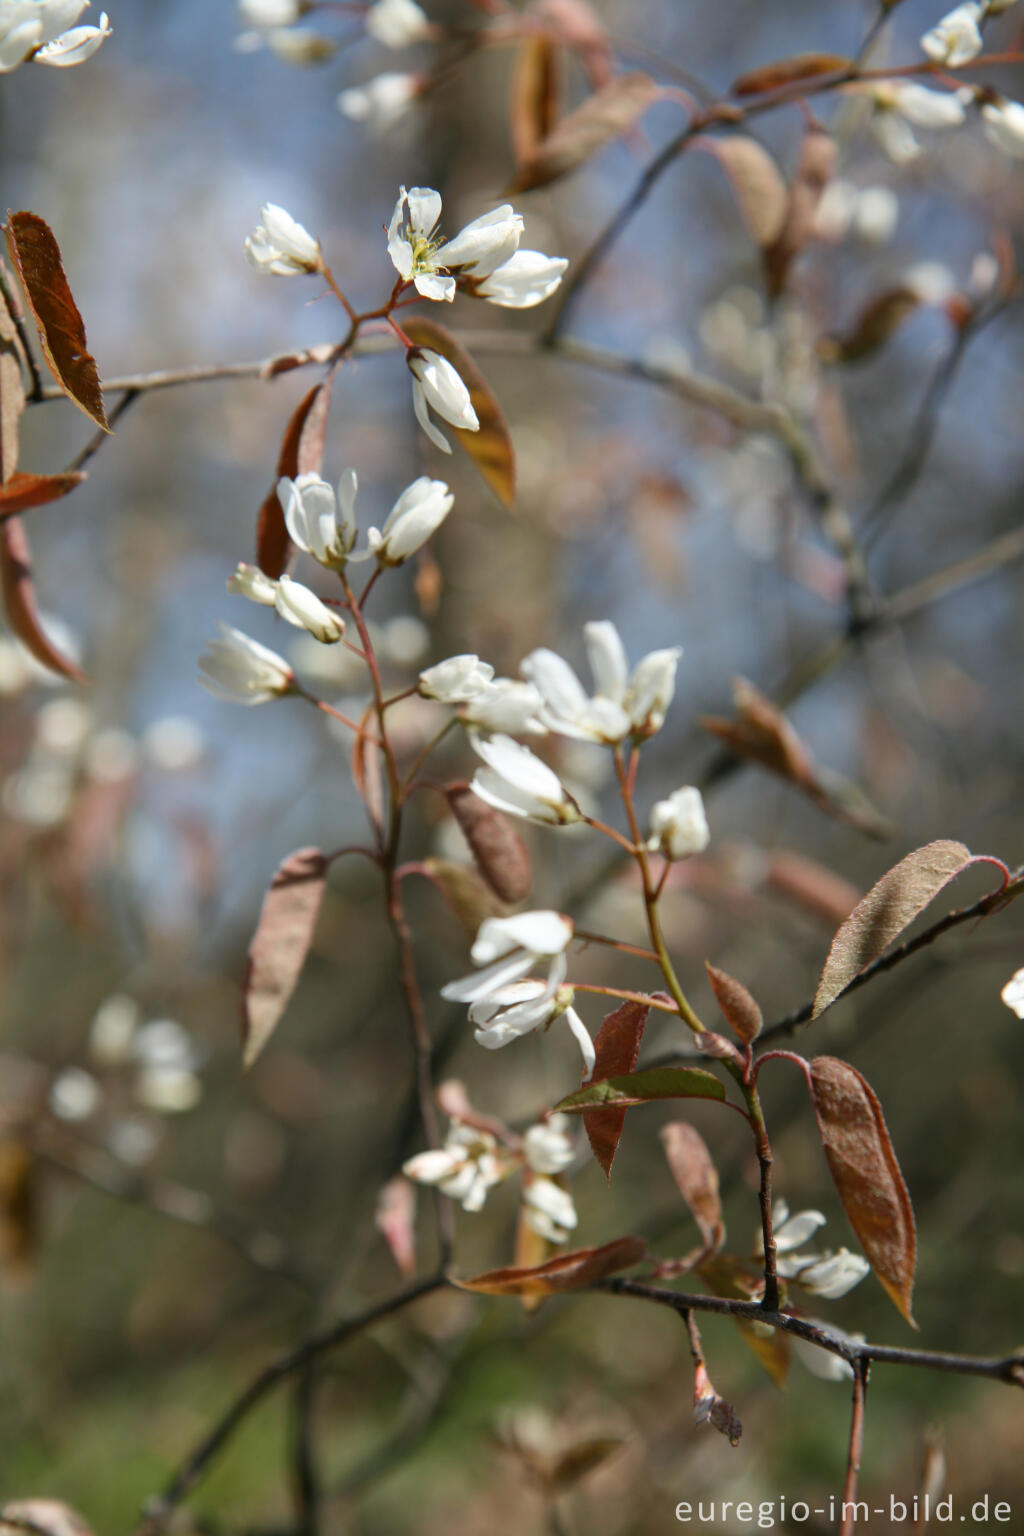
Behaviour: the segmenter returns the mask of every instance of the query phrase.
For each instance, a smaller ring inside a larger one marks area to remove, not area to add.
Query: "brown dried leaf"
[[[401,1275],[407,1279],[413,1277],[416,1271],[416,1249],[415,1226],[416,1196],[415,1187],[411,1181],[399,1175],[387,1182],[379,1192],[375,1214],[375,1226],[384,1238]]]
[[[85,472],[70,472],[52,475],[44,475],[14,472],[10,474],[0,489],[0,520],[61,498],[66,495],[86,478]]]
[[[44,220],[31,212],[9,213],[6,234],[9,252],[38,330],[44,356],[54,378],[71,400],[103,430],[110,431],[103,403],[102,390],[95,361],[87,349],[85,328],[66,277],[57,240]]]
[[[881,348],[919,306],[921,301],[918,293],[908,287],[897,287],[885,291],[871,300],[860,313],[846,332],[824,337],[819,344],[820,355],[826,363],[853,363],[868,358]]]
[[[0,289],[0,487],[12,476],[17,467],[19,442],[19,425],[25,402],[25,393],[21,351],[17,328],[2,291]]]
[[[743,134],[731,134],[721,138],[700,135],[691,140],[691,147],[702,148],[717,159],[730,181],[746,226],[759,246],[766,247],[776,240],[783,226],[788,206],[788,194],[783,177],[774,159],[759,142]]]
[[[530,856],[525,844],[507,816],[482,802],[463,781],[448,786],[447,798],[453,814],[471,850],[481,876],[500,899],[509,904],[519,903],[529,895],[533,883]]]
[[[632,72],[615,77],[559,122],[552,133],[537,147],[533,156],[521,166],[508,189],[509,196],[547,185],[575,170],[607,144],[635,126],[660,94],[660,89],[652,77],[642,72]]]
[[[595,1065],[589,1083],[632,1073],[636,1066],[645,1026],[650,1011],[649,1006],[633,1001],[626,1001],[604,1019],[595,1041]],[[613,1162],[625,1123],[626,1108],[587,1109],[583,1115],[584,1126],[594,1155],[609,1181]]]
[[[804,133],[796,169],[789,192],[785,219],[776,239],[763,253],[768,292],[776,298],[783,290],[791,263],[813,236],[818,203],[834,174],[839,152],[831,136],[815,124],[810,124]]]
[[[903,1316],[915,1327],[911,1309],[916,1257],[916,1228],[911,1201],[891,1143],[880,1103],[862,1075],[846,1062],[830,1057],[815,1057],[809,1062],[812,1100],[822,1142],[835,1186],[848,1218],[877,1277]]]
[[[939,840],[909,854],[883,876],[862,899],[836,932],[814,997],[814,1018],[831,1005],[864,969],[883,954],[890,944],[970,862],[972,855],[960,842]]]
[[[531,159],[539,146],[552,132],[560,114],[563,86],[562,52],[552,37],[540,33],[528,37],[521,43],[513,70],[510,107],[510,127],[513,150],[517,165],[522,165]]]
[[[725,1239],[725,1231],[720,1200],[718,1174],[708,1148],[696,1128],[687,1122],[673,1122],[661,1127],[660,1136],[670,1170],[684,1200],[699,1228],[707,1251],[717,1250]]]
[[[738,96],[745,96],[761,94],[804,79],[812,79],[821,75],[845,72],[854,67],[854,61],[847,57],[829,53],[805,52],[784,59],[763,65],[740,76],[731,86],[731,94]]]
[[[277,493],[277,484],[282,477],[293,479],[304,472],[321,473],[331,392],[335,372],[333,368],[325,379],[306,393],[290,417],[279,450],[275,478],[259,510],[256,537],[256,563],[265,574],[276,580],[285,572],[294,549],[287,531],[283,511]]]
[[[740,982],[725,972],[705,962],[706,971],[720,1009],[737,1036],[745,1044],[750,1044],[757,1038],[763,1026],[763,1016],[760,1008],[751,994]]]
[[[5,613],[12,631],[40,665],[75,682],[84,683],[88,681],[85,674],[72,660],[61,653],[47,636],[42,628],[36,603],[28,541],[19,517],[11,516],[0,522],[0,585]]]
[[[739,719],[735,721],[703,716],[699,722],[704,729],[717,736],[737,755],[758,762],[769,770],[805,789],[814,781],[814,769],[810,754],[787,719],[771,701],[746,679],[740,677],[733,679],[733,697]]]
[[[0,1272],[14,1284],[23,1284],[30,1275],[36,1247],[37,1215],[37,1194],[34,1159],[22,1142],[10,1138],[0,1141]]]
[[[407,336],[418,346],[429,348],[439,353],[453,365],[468,388],[480,425],[476,432],[446,426],[460,443],[503,506],[509,507],[514,503],[516,478],[514,450],[507,422],[486,379],[462,344],[441,324],[423,317],[411,317],[402,323]]]
[[[41,1536],[92,1536],[91,1528],[81,1515],[69,1505],[51,1499],[28,1499],[9,1502],[0,1507],[0,1527],[7,1525],[8,1529],[36,1532]]]
[[[565,1254],[534,1268],[505,1267],[464,1279],[449,1276],[451,1283],[460,1288],[480,1293],[500,1295],[542,1296],[580,1289],[642,1261],[647,1251],[646,1243],[640,1237],[626,1237],[595,1248],[588,1248]]]
[[[249,950],[242,988],[243,1069],[250,1068],[263,1049],[286,1008],[300,976],[313,935],[326,881],[328,863],[317,848],[303,848],[287,856],[277,869],[264,901]]]

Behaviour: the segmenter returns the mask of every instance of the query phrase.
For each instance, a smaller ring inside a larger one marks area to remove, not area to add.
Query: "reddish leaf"
[[[564,1099],[555,1108],[560,1111],[579,1112],[592,1108],[609,1106],[628,1108],[665,1099],[698,1097],[721,1100],[725,1098],[724,1087],[717,1078],[702,1069],[663,1067],[614,1077],[598,1082],[593,1082]]]
[[[20,1285],[29,1278],[36,1249],[37,1201],[36,1165],[34,1159],[22,1142],[11,1138],[0,1140],[0,1268],[8,1280]]]
[[[551,134],[539,145],[530,160],[521,166],[508,189],[510,195],[544,186],[575,170],[607,144],[633,127],[662,92],[651,76],[640,71],[617,76],[562,119]]]
[[[830,1006],[864,969],[883,954],[890,944],[973,859],[968,849],[960,842],[939,840],[909,854],[880,879],[854,909],[835,935],[815,994],[813,1018]]]
[[[650,1010],[648,1005],[627,1000],[604,1019],[595,1041],[595,1064],[590,1083],[632,1073],[636,1065],[645,1026]],[[583,1115],[584,1126],[594,1155],[609,1181],[613,1162],[625,1122],[626,1111],[625,1107],[586,1110]]]
[[[494,892],[502,901],[512,904],[522,901],[528,896],[532,885],[532,872],[529,852],[508,818],[479,799],[464,782],[448,786],[447,798],[453,814],[471,850],[480,874]]]
[[[9,1502],[0,1507],[0,1525],[6,1524],[11,1528],[34,1532],[42,1536],[92,1536],[91,1528],[81,1515],[67,1504],[51,1499],[28,1499]]]
[[[587,0],[539,0],[535,10],[556,30],[562,42],[579,55],[588,79],[594,89],[599,89],[609,83],[614,73],[614,53],[607,29]]]
[[[464,1279],[450,1278],[453,1284],[463,1289],[486,1294],[528,1296],[544,1296],[586,1287],[605,1277],[637,1264],[646,1256],[646,1243],[640,1237],[626,1237],[596,1248],[588,1248],[568,1253],[533,1268],[505,1267]]]
[[[821,75],[845,72],[854,67],[854,61],[847,57],[828,53],[806,52],[761,66],[744,74],[735,81],[731,87],[732,95],[743,96],[761,94],[804,79],[812,79]]]
[[[469,935],[475,936],[481,924],[488,918],[506,915],[508,910],[475,868],[430,856],[423,861],[423,870],[436,885]]]
[[[765,879],[767,884],[814,915],[834,924],[843,922],[860,899],[861,893],[854,885],[819,862],[783,848],[769,855]]]
[[[516,162],[520,165],[530,161],[539,146],[551,134],[559,117],[563,83],[562,52],[551,36],[540,33],[524,39],[518,52],[513,72],[510,108],[511,139]]]
[[[788,203],[788,193],[781,173],[774,159],[756,140],[741,134],[731,134],[721,138],[698,136],[691,141],[692,147],[704,149],[718,160],[732,185],[741,213],[750,233],[759,246],[768,246],[778,237],[785,219]]]
[[[861,1074],[848,1064],[833,1057],[816,1057],[810,1063],[811,1094],[820,1135],[834,1182],[848,1219],[883,1287],[907,1321],[914,1325],[911,1311],[916,1255],[916,1232],[912,1205],[888,1133],[880,1102]]]
[[[7,618],[13,632],[33,657],[44,667],[75,682],[87,682],[86,676],[72,660],[62,654],[47,636],[42,628],[36,603],[28,540],[19,518],[10,515],[0,523],[0,589]]]
[[[276,580],[285,572],[294,548],[288,534],[276,486],[282,477],[293,479],[300,473],[321,473],[334,372],[333,368],[324,380],[307,392],[295,409],[287,425],[280,447],[274,481],[259,510],[256,537],[256,563],[264,573]]]
[[[741,983],[727,973],[705,962],[706,971],[720,1009],[737,1036],[745,1044],[751,1044],[758,1036],[763,1026],[763,1016],[760,1008],[751,994]]]
[[[15,471],[18,459],[19,425],[25,402],[25,394],[20,343],[14,318],[0,288],[0,487],[4,484]]]
[[[814,234],[818,204],[835,170],[838,149],[829,134],[815,124],[810,124],[804,133],[796,169],[789,192],[785,217],[777,237],[764,252],[765,271],[769,293],[776,298],[784,288],[790,265]]]
[[[451,430],[504,507],[510,507],[514,503],[516,476],[514,451],[508,425],[495,397],[482,373],[460,342],[440,324],[423,317],[411,317],[402,323],[407,336],[418,346],[429,348],[441,354],[453,365],[468,388],[480,425],[477,432],[446,427],[446,431]]]
[[[882,347],[920,305],[920,295],[908,287],[898,287],[884,291],[871,300],[860,313],[846,332],[824,337],[819,345],[819,352],[824,361],[830,363],[846,363],[857,362],[871,356]]]
[[[375,1226],[384,1238],[400,1273],[405,1278],[411,1278],[416,1272],[415,1216],[416,1202],[415,1186],[403,1176],[397,1176],[384,1185],[379,1192],[375,1215]]]
[[[38,330],[45,359],[55,379],[71,400],[103,430],[109,430],[96,363],[87,348],[85,327],[71,292],[63,266],[59,246],[51,230],[43,219],[29,212],[9,213],[6,231],[8,248]]]
[[[327,864],[320,850],[305,847],[289,855],[277,869],[264,901],[249,951],[243,985],[243,1068],[248,1069],[260,1054],[281,1017],[296,986],[311,942],[326,882]]]
[[[696,1368],[693,1400],[694,1418],[697,1426],[708,1424],[726,1437],[734,1448],[739,1444],[742,1432],[742,1425],[733,1407],[717,1393],[713,1386],[704,1363],[700,1361]]]
[[[672,1122],[661,1128],[660,1136],[670,1170],[683,1197],[700,1230],[706,1250],[717,1250],[726,1237],[720,1200],[718,1175],[710,1153],[703,1139],[695,1128],[687,1122]]]
[[[0,520],[64,497],[87,477],[83,472],[69,472],[53,475],[42,475],[27,473],[11,473],[0,490]]]

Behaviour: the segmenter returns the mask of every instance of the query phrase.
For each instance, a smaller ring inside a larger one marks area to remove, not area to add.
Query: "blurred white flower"
[[[1000,996],[1005,1005],[1015,1013],[1018,1018],[1024,1019],[1024,967],[1014,974],[1001,990]]]
[[[958,289],[954,273],[944,264],[937,261],[921,261],[906,269],[903,275],[903,286],[915,294],[921,304],[938,308],[943,307]]]
[[[445,453],[451,453],[451,445],[429,417],[430,408],[456,428],[472,431],[479,431],[479,422],[467,388],[457,371],[448,360],[433,350],[416,348],[407,353],[407,365],[413,376],[413,404],[416,417],[427,436]]]
[[[560,1173],[571,1164],[575,1156],[575,1150],[572,1138],[569,1134],[570,1117],[563,1113],[551,1114],[547,1120],[530,1127],[524,1134],[523,1147],[528,1166],[536,1173],[550,1175]]]
[[[0,7],[0,72],[9,72],[30,58],[35,62],[60,67],[77,65],[92,55],[111,31],[107,14],[102,12],[97,25],[74,26],[90,0],[4,0]]]
[[[377,651],[391,662],[404,668],[411,668],[419,664],[429,652],[431,641],[430,630],[423,620],[412,614],[397,614],[384,625]]]
[[[44,44],[33,56],[33,62],[56,67],[70,67],[80,64],[92,56],[111,32],[108,15],[104,11],[100,16],[97,25],[76,26],[62,32],[51,41]],[[83,7],[56,0],[42,0],[43,6],[54,14],[76,10],[80,11]]]
[[[266,35],[266,45],[273,54],[284,62],[300,67],[306,67],[323,63],[332,58],[339,48],[336,40],[309,27],[284,27],[270,30]]]
[[[93,780],[111,784],[128,779],[138,768],[139,750],[138,745],[131,733],[116,727],[110,727],[96,733],[89,742],[85,752],[83,765],[86,773]]]
[[[294,672],[284,658],[233,627],[219,622],[220,637],[208,642],[207,649],[200,658],[200,683],[218,698],[247,705],[256,705],[289,692],[295,684]]]
[[[196,766],[203,758],[205,751],[205,739],[201,727],[188,716],[169,715],[152,722],[144,731],[141,740],[143,753],[153,767],[165,772],[181,772]]]
[[[852,1379],[853,1371],[850,1365],[841,1357],[817,1346],[807,1340],[794,1335],[793,1342],[796,1353],[805,1367],[820,1379],[831,1381],[842,1381]],[[808,1317],[803,1320],[812,1324],[834,1339],[845,1343],[860,1344],[865,1343],[865,1335],[860,1333],[848,1333],[831,1323],[825,1323],[816,1318]]]
[[[240,595],[261,605],[274,606],[277,596],[277,582],[266,576],[257,566],[240,561],[235,571],[228,579],[226,585],[229,594]]]
[[[260,209],[261,222],[246,239],[244,249],[247,262],[260,273],[279,275],[297,275],[315,272],[321,267],[320,245],[307,230],[279,205],[265,204]]]
[[[452,1120],[443,1148],[418,1154],[405,1162],[403,1169],[406,1176],[418,1182],[436,1186],[449,1197],[459,1201],[465,1211],[476,1212],[482,1208],[489,1189],[501,1181],[508,1169],[499,1155],[497,1142],[491,1134]]]
[[[878,245],[886,243],[893,235],[899,219],[899,203],[897,195],[891,188],[884,186],[872,186],[863,189],[858,196],[854,219],[856,234],[867,243]]]
[[[341,113],[353,121],[364,123],[371,133],[387,132],[406,112],[409,106],[419,93],[422,79],[416,74],[396,72],[385,72],[373,78],[361,86],[350,87],[340,92],[336,102]]]
[[[629,736],[648,736],[660,729],[673,694],[679,647],[653,652],[642,658],[630,675],[622,642],[613,623],[604,620],[584,626],[585,642],[597,693],[588,698],[574,671],[564,659],[544,647],[534,651],[522,661],[520,672],[537,687],[543,700],[541,718],[551,731],[580,739],[615,745]]]
[[[134,1039],[141,1013],[135,1000],[126,994],[117,993],[109,996],[101,1003],[92,1020],[89,1035],[89,1053],[96,1063],[107,1067],[122,1065],[131,1058],[134,1048]]]
[[[538,1175],[528,1181],[523,1189],[522,1200],[524,1219],[531,1228],[551,1243],[560,1244],[566,1242],[579,1221],[571,1194],[549,1177]]]
[[[305,8],[301,0],[238,0],[237,9],[241,21],[248,26],[267,29],[290,26],[299,20]]]
[[[955,68],[968,63],[982,51],[983,43],[980,25],[984,12],[984,6],[974,0],[966,0],[943,18],[920,39],[921,48],[933,62]]]
[[[912,81],[886,81],[874,86],[872,93],[874,108],[870,122],[871,130],[879,146],[892,163],[902,166],[911,162],[922,152],[911,125],[933,130],[939,130],[962,125],[966,116],[965,103],[973,94],[969,89],[952,92],[934,90]]]
[[[820,1254],[798,1252],[816,1231],[825,1224],[825,1216],[817,1210],[805,1210],[790,1217],[786,1203],[779,1201],[773,1209],[773,1231],[777,1254],[777,1272],[781,1278],[794,1280],[805,1289],[825,1299],[837,1299],[846,1294],[870,1272],[870,1265],[862,1255],[852,1253],[845,1248]]]
[[[176,1019],[160,1018],[148,1021],[136,1030],[133,1043],[133,1056],[146,1067],[172,1067],[183,1070],[192,1070],[197,1064],[199,1059],[195,1044],[188,1032]]]
[[[708,846],[710,835],[701,793],[694,786],[687,786],[675,791],[666,799],[658,802],[651,808],[650,833],[647,846],[651,851],[660,851],[668,860],[678,860],[703,851]]]
[[[1011,158],[1024,158],[1024,103],[1003,99],[997,102],[987,102],[981,108],[981,118],[986,136],[995,147]]]
[[[433,29],[428,17],[415,0],[375,0],[366,13],[365,24],[367,33],[385,47],[397,49],[431,37]]]
[[[368,531],[368,554],[373,556],[381,567],[392,567],[401,564],[422,547],[446,518],[454,502],[454,496],[445,482],[421,476],[405,489],[396,501],[381,530],[371,526]]]
[[[49,700],[38,709],[35,719],[35,732],[37,745],[56,756],[75,756],[85,744],[93,724],[92,712],[84,702],[75,698],[68,697]]]
[[[69,1067],[60,1072],[52,1082],[49,1096],[50,1108],[55,1117],[70,1122],[82,1121],[90,1118],[100,1105],[102,1096],[99,1085],[93,1076],[79,1067]]]
[[[538,691],[532,684],[504,678],[496,678],[467,701],[461,712],[465,722],[487,731],[518,735],[546,735],[548,730],[539,717],[543,702]]]
[[[314,471],[301,474],[293,480],[285,476],[278,481],[277,492],[291,540],[328,568],[341,568],[355,543],[357,532],[354,511],[358,482],[355,470],[345,470],[339,479],[337,497],[329,484]]]
[[[505,735],[497,734],[488,738],[474,736],[471,745],[487,766],[475,774],[470,788],[485,802],[506,813],[543,824],[554,825],[570,824],[581,820],[580,813],[553,770],[527,748]]]
[[[450,705],[458,704],[471,699],[485,688],[493,677],[494,669],[474,654],[461,654],[447,659],[421,672],[418,681],[418,691],[423,696]]]
[[[550,257],[541,252],[530,250],[519,250],[482,280],[475,290],[477,294],[496,306],[517,309],[531,308],[546,300],[559,286],[568,264],[568,259]]]
[[[197,1106],[202,1096],[202,1084],[197,1075],[189,1070],[171,1066],[156,1065],[143,1067],[137,1077],[135,1084],[136,1100],[146,1108],[165,1114],[185,1113]]]

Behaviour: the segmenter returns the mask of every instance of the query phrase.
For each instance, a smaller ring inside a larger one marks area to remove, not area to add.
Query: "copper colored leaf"
[[[375,1226],[384,1238],[400,1273],[405,1278],[410,1278],[416,1273],[416,1250],[415,1227],[416,1193],[414,1185],[406,1178],[398,1176],[387,1182],[379,1192],[375,1214]]]
[[[575,170],[607,144],[635,126],[660,94],[659,87],[651,76],[640,71],[617,76],[560,121],[550,135],[539,145],[531,158],[520,168],[508,189],[510,195],[544,186]]]
[[[789,192],[785,218],[777,237],[764,251],[764,263],[768,289],[771,296],[778,296],[783,290],[791,263],[814,235],[818,205],[827,186],[834,174],[838,155],[837,147],[831,136],[813,122],[806,128],[801,144],[797,165]]]
[[[911,288],[897,287],[885,291],[869,301],[845,332],[828,336],[822,339],[819,350],[823,360],[829,363],[853,363],[868,358],[881,348],[919,306],[921,297]]]
[[[720,1009],[737,1036],[745,1044],[751,1044],[758,1036],[763,1026],[763,1016],[760,1008],[751,994],[741,983],[727,973],[705,962],[706,971]]]
[[[648,1006],[629,999],[604,1019],[595,1041],[595,1065],[589,1081],[595,1082],[632,1073],[637,1063],[644,1030],[650,1010]],[[584,1126],[594,1155],[609,1181],[612,1165],[625,1122],[626,1108],[587,1109],[583,1115]]]
[[[485,804],[464,782],[448,786],[447,797],[453,814],[472,852],[479,873],[501,900],[513,904],[524,900],[529,894],[533,882],[529,851],[507,816]]]
[[[820,1135],[832,1176],[848,1219],[883,1287],[907,1321],[913,1324],[911,1305],[916,1258],[916,1232],[912,1205],[888,1133],[880,1102],[863,1077],[851,1065],[832,1057],[816,1057],[810,1061],[811,1094]]]
[[[260,1054],[281,1017],[299,979],[314,932],[326,880],[327,863],[319,849],[305,847],[287,856],[277,869],[264,901],[249,951],[243,985],[243,1068],[248,1069]]]
[[[756,761],[771,771],[803,788],[813,782],[814,770],[810,754],[787,719],[769,699],[744,678],[733,680],[733,697],[737,712],[736,721],[707,717],[701,718],[700,723],[704,729],[719,737],[736,755]]]
[[[411,317],[403,322],[403,329],[415,345],[437,351],[452,364],[467,386],[480,426],[477,432],[447,427],[452,432],[504,507],[510,507],[514,503],[516,479],[514,451],[508,425],[493,393],[482,373],[460,342],[440,324],[423,317]]]
[[[16,326],[2,289],[0,289],[0,487],[9,480],[17,467],[19,443],[19,425],[25,402],[25,394],[20,345]]]
[[[44,220],[31,212],[9,213],[6,231],[8,248],[38,330],[45,359],[54,377],[69,398],[103,430],[109,430],[96,363],[87,348],[85,327],[71,292],[56,239]]]
[[[724,1240],[725,1232],[720,1199],[718,1174],[708,1148],[697,1130],[688,1122],[672,1122],[661,1128],[660,1136],[670,1170],[683,1197],[700,1230],[706,1250],[718,1249]]]
[[[539,1266],[531,1268],[505,1267],[464,1279],[451,1278],[453,1284],[463,1289],[487,1294],[529,1296],[542,1296],[580,1289],[640,1262],[647,1253],[646,1243],[640,1237],[626,1237],[596,1248],[587,1248],[562,1255]]]
[[[783,225],[788,204],[788,194],[783,177],[773,157],[755,140],[743,134],[731,134],[721,138],[698,136],[692,140],[692,146],[704,149],[718,160],[731,184],[744,221],[751,235],[760,247],[768,246],[777,238]]]
[[[834,925],[845,920],[860,899],[861,893],[858,888],[823,864],[787,849],[781,849],[769,854],[765,879],[767,885],[816,916]]]
[[[550,135],[559,117],[562,91],[562,57],[560,48],[550,36],[540,33],[524,39],[520,46],[513,71],[510,110],[511,137],[516,163],[523,164],[531,159],[540,143]]]
[[[589,1084],[561,1101],[555,1108],[560,1111],[579,1112],[592,1108],[610,1106],[627,1108],[666,1099],[695,1097],[721,1100],[725,1098],[725,1090],[720,1081],[710,1073],[696,1068],[662,1067],[610,1078]]]
[[[831,1005],[865,968],[880,957],[897,936],[928,906],[947,884],[971,862],[971,852],[960,842],[939,840],[909,854],[883,876],[861,900],[836,932],[814,997],[814,1018]]]
[[[91,1528],[79,1513],[68,1505],[55,1500],[36,1498],[8,1502],[0,1507],[0,1526],[37,1533],[41,1536],[92,1536]]]
[[[482,922],[488,918],[506,915],[507,908],[474,868],[431,856],[423,861],[423,870],[440,890],[469,935],[475,936]]]
[[[600,89],[612,79],[614,72],[614,53],[607,29],[587,0],[537,0],[536,11],[555,31],[563,43],[579,55],[587,77],[594,89]]]
[[[6,1279],[20,1284],[29,1277],[35,1253],[37,1218],[37,1189],[35,1175],[35,1161],[23,1143],[14,1139],[0,1140],[0,1271]]]
[[[732,85],[732,95],[743,96],[761,94],[798,81],[849,70],[853,67],[853,61],[847,57],[829,53],[805,52],[761,66],[742,75]]]
[[[61,498],[66,495],[86,478],[84,472],[69,472],[53,475],[43,475],[27,473],[12,473],[0,489],[0,518],[7,518],[13,515]]]
[[[0,585],[4,608],[11,630],[40,665],[75,682],[84,683],[87,677],[74,662],[59,651],[42,628],[36,603],[28,541],[19,517],[11,516],[0,522]]]
[[[277,491],[277,484],[282,477],[293,479],[303,473],[321,471],[334,370],[322,382],[309,390],[292,413],[280,445],[274,481],[259,510],[256,537],[256,564],[275,581],[285,572],[293,550]]]

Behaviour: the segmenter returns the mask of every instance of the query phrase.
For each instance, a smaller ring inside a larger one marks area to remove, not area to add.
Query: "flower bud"
[[[319,271],[321,264],[320,245],[307,230],[278,205],[267,204],[260,207],[261,222],[246,239],[244,248],[247,261],[256,271],[277,275],[297,275]]]
[[[652,809],[647,847],[652,851],[661,852],[668,860],[678,860],[703,851],[709,843],[710,835],[701,794],[697,788],[688,786],[675,791],[668,799],[657,802]]]

